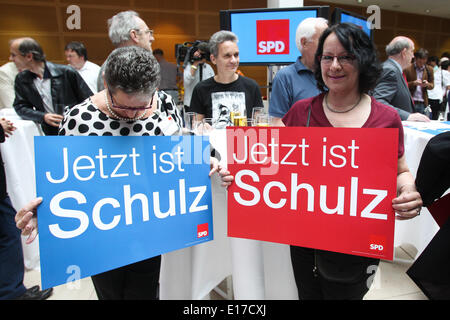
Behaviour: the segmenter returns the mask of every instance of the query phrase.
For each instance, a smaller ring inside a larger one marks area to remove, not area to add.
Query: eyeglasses
[[[322,55],[318,56],[319,63],[320,62],[324,64],[327,65],[331,65],[336,57],[340,65],[349,65],[353,63],[353,61],[357,58],[353,55],[349,54],[346,55],[335,56],[329,55]]]
[[[115,104],[111,91],[109,89],[107,90],[111,100],[112,108],[115,108],[125,110],[140,110],[151,109],[153,104],[154,93],[153,92],[152,97],[149,103],[145,106],[128,107],[124,106],[119,106]]]
[[[142,31],[148,35],[153,36],[154,32],[152,29],[147,29]],[[142,30],[140,29],[132,29],[139,32]]]

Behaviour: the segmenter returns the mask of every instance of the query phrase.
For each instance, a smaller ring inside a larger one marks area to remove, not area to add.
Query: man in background
[[[184,95],[184,112],[188,112],[192,111],[190,108],[191,104],[192,94],[195,87],[199,82],[210,78],[215,76],[213,68],[206,62],[207,58],[204,56],[210,52],[205,42],[199,44],[199,48],[191,53],[191,57],[187,56],[185,60],[183,65],[184,69],[183,75]]]
[[[65,54],[67,62],[75,69],[76,69],[93,93],[98,93],[97,82],[98,74],[100,70],[100,66],[88,60],[87,50],[83,43],[74,41],[69,43],[65,47]]]
[[[24,70],[16,76],[14,88],[15,88],[15,99],[13,105],[18,115],[25,120],[31,120],[41,124],[43,131],[46,135],[57,135],[59,125],[63,118],[63,113],[66,106],[72,106],[80,103],[92,95],[92,92],[79,74],[72,68],[65,65],[55,64],[46,60],[45,55],[41,47],[37,41],[31,38],[20,38],[12,41],[10,47],[11,58],[19,70]]]
[[[431,120],[424,115],[415,111],[414,104],[406,80],[403,75],[403,70],[410,66],[414,53],[414,44],[412,40],[403,36],[397,36],[386,47],[386,53],[388,58],[382,65],[382,73],[372,93],[373,97],[384,104],[395,108],[402,120],[427,122]]]
[[[108,20],[108,35],[114,47],[116,48],[135,45],[143,48],[152,51],[152,42],[155,40],[153,30],[149,29],[145,21],[140,18],[137,12],[130,10],[128,11],[123,11],[118,13]],[[103,64],[98,75],[97,84],[98,91],[104,90],[103,73],[105,62]]]
[[[314,58],[317,49],[319,37],[328,26],[326,18],[307,18],[298,25],[296,33],[296,43],[301,55],[296,62],[278,71],[273,81],[272,90],[269,106],[269,113],[273,118],[273,125],[281,125],[281,120],[290,108],[296,101],[312,97],[318,95],[320,92],[316,85],[316,80],[314,74],[314,67],[315,63]]]
[[[161,71],[161,81],[159,89],[167,93],[172,97],[175,104],[178,105],[179,100],[178,93],[178,88],[177,84],[180,79],[180,73],[176,65],[167,61],[164,56],[164,53],[162,49],[153,49],[153,54],[156,59],[160,65]]]
[[[428,57],[428,51],[422,48],[421,48],[414,53],[415,58],[413,63],[407,67],[404,71],[408,84],[409,89],[414,102],[415,108],[417,112],[424,114],[424,110],[428,105],[428,97],[427,90],[430,90],[434,88],[434,78],[433,69],[429,66],[426,65]]]

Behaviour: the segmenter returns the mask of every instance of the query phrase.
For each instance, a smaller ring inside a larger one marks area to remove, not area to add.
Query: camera
[[[196,42],[186,42],[182,44],[175,44],[175,53],[178,67],[182,61],[185,65],[188,62],[192,63],[199,60],[205,59],[210,62],[210,53],[209,49],[208,42],[203,41],[199,40],[194,41]],[[199,50],[203,51],[202,52],[200,57],[194,57],[194,53]]]

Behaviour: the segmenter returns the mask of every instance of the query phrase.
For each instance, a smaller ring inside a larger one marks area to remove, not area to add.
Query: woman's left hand
[[[221,166],[220,166],[219,162],[216,158],[212,157],[211,156],[210,165],[211,169],[209,175],[210,176],[216,172],[220,175],[222,182],[222,186],[227,188],[233,182],[234,178],[227,169]]]
[[[215,157],[210,157],[210,169],[209,176],[211,177],[214,173],[219,171],[220,169],[219,163],[218,159],[214,158]]]
[[[423,204],[421,196],[414,185],[406,185],[400,188],[399,197],[394,198],[392,202],[394,211],[395,210],[397,220],[406,220],[411,219],[419,215]]]

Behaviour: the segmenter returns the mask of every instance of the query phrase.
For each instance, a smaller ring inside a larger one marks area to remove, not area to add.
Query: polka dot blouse
[[[182,126],[182,120],[179,112],[170,96],[162,91],[158,91],[157,109],[159,111],[144,119],[133,121],[118,120],[110,117],[95,106],[92,102],[91,98],[86,99],[85,101],[66,110],[64,117],[59,130],[59,135],[74,136],[160,136],[164,135],[158,124],[162,121],[161,117],[172,116],[180,129]]]

